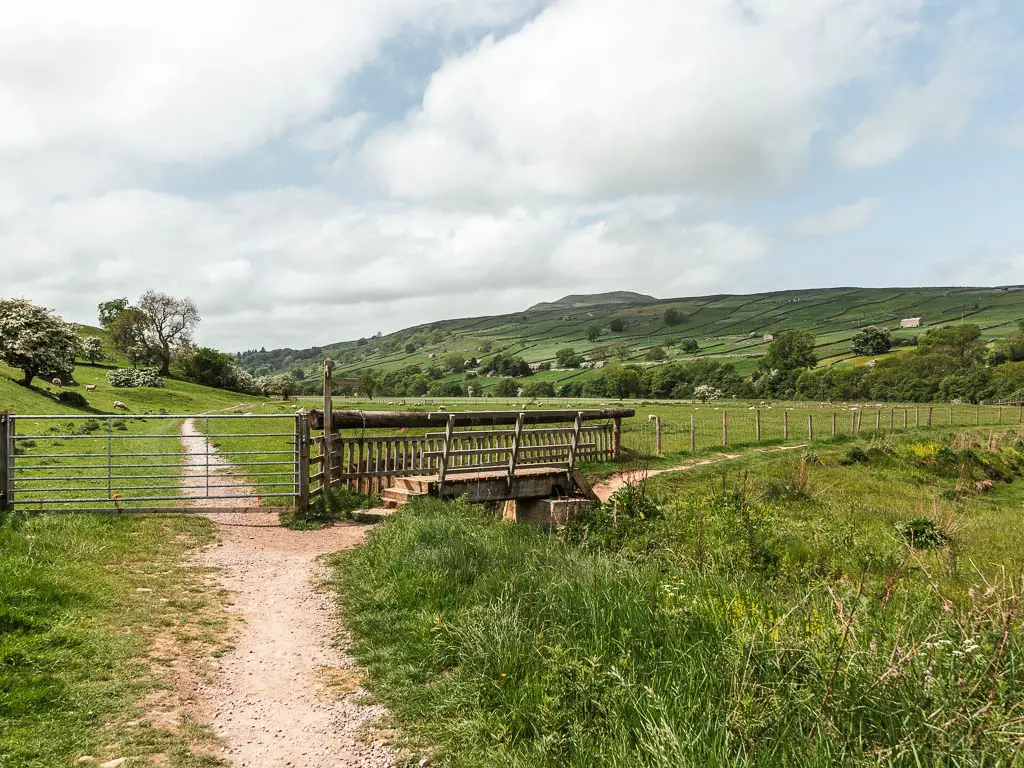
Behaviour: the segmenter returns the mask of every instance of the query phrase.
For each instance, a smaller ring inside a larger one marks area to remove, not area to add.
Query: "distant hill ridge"
[[[617,291],[595,294],[576,294],[568,295],[554,302],[541,302],[528,308],[526,312],[545,311],[560,309],[571,309],[622,304],[637,304],[657,302],[657,298],[649,295],[627,291]]]

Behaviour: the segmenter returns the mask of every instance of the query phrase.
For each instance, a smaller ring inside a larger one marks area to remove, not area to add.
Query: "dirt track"
[[[384,712],[383,707],[361,704],[360,674],[347,654],[332,643],[339,630],[333,602],[328,592],[317,587],[328,575],[318,556],[358,545],[367,528],[356,523],[340,524],[321,531],[292,531],[279,526],[277,512],[208,512],[217,527],[219,542],[199,552],[195,564],[217,569],[214,579],[232,595],[233,610],[241,620],[233,650],[212,664],[214,683],[196,690],[201,710],[224,745],[222,756],[236,766],[327,768],[346,766],[384,767],[396,764],[392,751],[372,734]],[[203,495],[203,474],[205,441],[191,419],[182,426],[182,444],[188,452],[184,494],[192,497]],[[245,500],[194,500],[194,506],[239,507],[252,502]],[[228,464],[215,455],[210,463],[225,470]]]
[[[665,473],[672,472],[686,471],[697,467],[720,463],[738,458],[745,454],[736,453],[732,454],[719,454],[710,458],[692,461],[671,467],[656,469],[639,469],[616,473],[605,480],[594,485],[593,490],[602,502],[607,502],[614,492],[629,484],[635,484],[651,477]],[[764,453],[793,450],[807,448],[806,444],[757,449],[756,452]]]

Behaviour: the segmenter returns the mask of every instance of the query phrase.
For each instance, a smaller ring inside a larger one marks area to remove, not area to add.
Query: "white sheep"
[[[52,384],[58,388],[62,388],[63,384],[62,380],[58,377],[54,377],[52,380]]]
[[[129,410],[127,405],[120,401],[115,400],[112,405],[113,409]]]
[[[89,384],[91,385],[85,385],[85,390],[88,391],[94,391],[97,389],[97,385],[93,384]]]

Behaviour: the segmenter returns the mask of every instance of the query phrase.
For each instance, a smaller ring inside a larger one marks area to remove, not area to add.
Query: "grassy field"
[[[1014,330],[1024,311],[1020,288],[843,288],[672,299],[631,304],[613,304],[572,308],[558,307],[498,316],[438,321],[360,343],[354,341],[308,349],[245,353],[246,366],[267,366],[276,372],[287,372],[298,366],[314,377],[324,356],[343,361],[336,370],[340,378],[373,368],[382,372],[417,364],[425,369],[453,351],[468,357],[485,357],[499,351],[522,356],[530,363],[553,362],[557,351],[567,345],[588,356],[596,346],[608,349],[618,361],[645,364],[647,350],[658,345],[667,349],[669,361],[706,357],[734,363],[741,374],[749,374],[768,347],[763,334],[798,329],[811,330],[817,337],[817,355],[826,365],[852,360],[851,339],[858,328],[874,324],[892,329],[896,340],[905,340],[935,326],[965,321],[980,324],[985,339],[992,340]],[[557,385],[592,374],[585,370],[541,372],[528,381],[551,381]],[[698,340],[700,350],[696,355],[684,353],[675,343],[684,339]],[[899,329],[901,318],[922,316],[923,329]],[[666,326],[663,313],[672,307],[685,318],[679,325]],[[417,334],[427,340],[409,353],[404,345]],[[604,330],[597,340],[589,341],[586,330],[595,324]],[[473,383],[485,390],[495,385],[494,379],[478,378]],[[625,325],[621,332],[611,332],[610,324],[617,319]],[[447,376],[447,380],[464,380],[461,374]]]
[[[749,454],[741,460],[657,476],[557,534],[501,522],[475,507],[427,502],[405,508],[377,529],[366,546],[333,559],[339,596],[374,692],[388,703],[412,743],[432,753],[432,764],[458,766],[1017,765],[1024,740],[1024,634],[1021,627],[1022,522],[1024,447],[1017,429],[956,431],[937,427],[916,433],[830,440],[803,451]]]
[[[202,752],[212,744],[201,728],[174,715],[174,662],[218,652],[226,626],[220,596],[203,584],[198,574],[180,563],[186,550],[211,539],[211,524],[201,519],[46,515],[0,521],[0,767],[45,768],[72,764],[79,756],[90,755],[106,760],[128,756],[130,765],[159,764],[183,768],[222,764]]]

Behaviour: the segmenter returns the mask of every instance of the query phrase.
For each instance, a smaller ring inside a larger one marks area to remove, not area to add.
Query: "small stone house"
[[[775,340],[775,336],[771,333],[765,333],[763,336],[763,341],[767,342],[771,342]]]
[[[915,317],[909,318],[902,319],[900,323],[900,327],[904,329],[911,328],[917,328],[921,327],[921,317]]]

